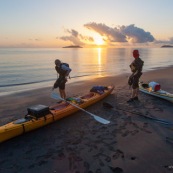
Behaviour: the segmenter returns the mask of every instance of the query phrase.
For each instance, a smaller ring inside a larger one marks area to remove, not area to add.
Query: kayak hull
[[[25,133],[42,127],[59,120],[67,116],[71,115],[76,112],[80,110],[79,109],[65,102],[61,102],[63,103],[56,104],[49,107],[50,113],[49,113],[46,115],[37,119],[35,118],[30,119],[26,118],[22,118],[4,125],[2,126],[0,126],[0,143],[10,139],[17,136],[21,135]],[[107,96],[112,92],[114,88],[113,86],[109,86],[107,91],[106,89],[103,94],[93,93],[91,92],[86,95],[82,97],[81,96],[82,103],[78,104],[75,105],[81,108],[85,108],[101,100]]]
[[[164,99],[168,101],[173,102],[173,94],[170,93],[166,91],[162,90],[161,89],[157,91],[153,91],[151,87],[149,87],[149,85],[145,83],[139,83],[139,90],[144,93],[157,97],[162,98],[160,99]]]

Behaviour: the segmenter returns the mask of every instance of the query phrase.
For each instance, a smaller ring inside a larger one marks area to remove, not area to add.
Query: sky
[[[55,48],[72,45],[79,45],[83,47],[131,47],[135,46],[142,47],[159,47],[166,44],[173,45],[173,0],[0,0],[0,48],[12,47],[47,48]]]

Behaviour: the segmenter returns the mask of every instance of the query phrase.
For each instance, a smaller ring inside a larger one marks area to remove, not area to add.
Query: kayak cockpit
[[[93,92],[90,93],[81,97],[81,99],[89,99],[95,96],[97,94]]]
[[[60,110],[65,108],[70,105],[68,104],[70,103],[64,102],[62,102],[62,103],[54,105],[49,107],[50,110]]]
[[[12,123],[15,124],[20,124],[30,121],[30,119],[26,118],[23,118],[16,120]]]
[[[142,87],[146,89],[150,87],[149,86],[148,84],[142,84]]]

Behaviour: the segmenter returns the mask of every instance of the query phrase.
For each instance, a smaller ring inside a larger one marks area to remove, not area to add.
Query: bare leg
[[[65,90],[62,90],[63,94],[63,98],[66,99],[66,95]]]
[[[135,98],[136,97],[138,97],[139,89],[140,88],[136,88]]]
[[[131,98],[134,98],[135,93],[135,89],[132,89],[132,93]]]
[[[60,94],[61,98],[66,99],[66,95],[65,90],[59,89]]]
[[[126,102],[131,102],[135,100],[138,100],[139,86],[138,87],[139,79],[138,78],[134,78],[133,82],[132,87],[136,89],[132,89],[132,91],[131,98]]]
[[[132,89],[132,94],[131,98],[138,97],[139,89],[140,88],[135,88],[137,89]]]
[[[62,90],[60,88],[59,91],[61,98],[63,98]]]

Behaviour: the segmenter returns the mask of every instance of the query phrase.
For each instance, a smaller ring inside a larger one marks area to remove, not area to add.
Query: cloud
[[[173,37],[171,37],[167,40],[155,40],[155,42],[153,43],[158,44],[173,44]]]
[[[83,35],[78,33],[76,30],[72,29],[70,30],[66,30],[66,33],[67,31],[70,35],[71,36],[67,36],[57,37],[57,39],[62,39],[60,40],[69,41],[73,43],[71,44],[78,45],[85,45],[85,42],[94,42],[94,39],[91,37],[87,36],[83,36]]]
[[[65,41],[70,41],[75,45],[83,45],[84,43],[80,41],[81,40],[77,38],[72,36],[64,36],[59,38]]]
[[[173,44],[173,37],[171,37],[170,40],[171,44]]]
[[[169,44],[173,44],[173,37],[169,38],[170,39],[166,42]]]
[[[155,39],[150,32],[146,32],[144,29],[140,28],[137,27],[133,24],[127,26],[121,25],[123,26],[111,27],[110,27],[102,23],[98,23],[92,22],[90,23],[84,24],[84,27],[97,33],[101,35],[103,39],[107,44],[112,45],[119,43],[127,44],[144,43],[146,44],[150,42],[154,42],[156,40]],[[85,36],[81,34],[77,31],[73,29],[69,30],[70,29],[64,30],[71,35],[59,37],[57,38],[65,41],[69,41],[76,45],[84,45],[90,43],[90,44],[94,44],[94,38],[89,36]]]
[[[36,38],[34,39],[30,38],[27,40],[32,41],[41,41],[41,39]]]
[[[63,36],[58,39],[60,39],[65,41],[69,41],[73,43],[75,45],[84,45],[84,43],[79,39],[81,38],[78,38],[79,35],[77,31],[73,29],[71,30],[66,30],[69,34],[70,32],[70,36]]]
[[[75,30],[73,28],[70,32],[70,30],[67,30],[72,36],[77,37],[78,37],[78,32]]]
[[[149,33],[151,32],[147,32],[140,28],[136,27],[135,26],[134,24],[127,26],[121,26],[113,28],[110,27],[105,25],[106,24],[99,24],[92,22],[94,23],[88,23],[83,26],[98,33],[103,36],[104,36],[111,42],[123,42],[140,43],[152,42],[155,40],[153,36]]]
[[[133,23],[132,25],[126,26],[124,26],[120,27],[120,32],[124,34],[132,43],[140,43],[153,42],[155,39],[151,34],[150,32],[147,32],[140,28],[136,27],[135,26]]]
[[[104,24],[99,24],[92,22],[94,23],[89,23],[84,25],[84,27],[89,28],[87,29],[93,30],[98,33],[102,36],[106,37],[105,41],[106,39],[109,40],[111,42],[127,42],[126,37],[120,32],[119,31],[119,30],[115,28],[111,28],[107,26]]]

